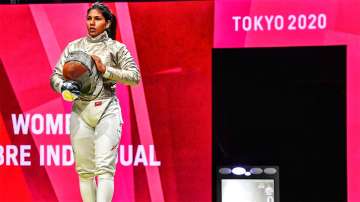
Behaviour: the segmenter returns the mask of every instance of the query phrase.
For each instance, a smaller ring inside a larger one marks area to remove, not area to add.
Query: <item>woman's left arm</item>
[[[130,85],[135,85],[139,83],[141,78],[140,72],[133,58],[130,53],[127,49],[125,45],[122,45],[118,52],[116,53],[117,67],[105,66],[104,64],[103,69],[103,77],[112,80],[125,84]],[[95,58],[93,57],[94,58],[96,63],[98,63]]]

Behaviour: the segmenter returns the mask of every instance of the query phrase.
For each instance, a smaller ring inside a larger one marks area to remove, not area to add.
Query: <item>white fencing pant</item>
[[[120,140],[122,120],[120,108],[117,99],[113,99],[109,105],[102,114],[100,114],[97,123],[88,123],[82,118],[83,114],[79,113],[75,110],[72,112],[70,124],[71,142],[73,149],[76,165],[76,170],[79,175],[81,196],[84,202],[110,202],[112,199],[114,187],[115,161],[117,157],[118,145]],[[98,184],[96,187],[95,177],[98,176]],[[91,101],[90,105],[94,104],[95,101]]]

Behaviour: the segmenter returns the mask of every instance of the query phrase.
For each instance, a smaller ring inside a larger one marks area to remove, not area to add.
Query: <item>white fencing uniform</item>
[[[51,77],[51,85],[54,90],[61,93],[61,87],[64,80],[62,73],[62,69],[66,58],[69,53],[75,51],[82,51],[90,55],[94,55],[98,56],[106,67],[106,71],[102,76],[102,81],[103,88],[96,96],[83,94],[73,102],[72,114],[70,124],[71,142],[73,149],[76,165],[76,171],[78,172],[80,180],[80,190],[83,201],[90,202],[94,201],[101,202],[107,202],[111,201],[113,193],[113,178],[115,171],[115,160],[117,156],[117,149],[121,134],[121,126],[123,123],[119,102],[115,95],[115,83],[118,82],[123,84],[134,85],[140,81],[140,72],[125,45],[108,37],[106,31],[94,38],[87,36],[69,43],[63,52],[55,68]],[[98,175],[98,184],[96,187],[95,180]]]

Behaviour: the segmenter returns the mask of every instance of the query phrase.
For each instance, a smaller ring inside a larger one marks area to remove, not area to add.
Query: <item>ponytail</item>
[[[115,40],[116,34],[116,29],[117,23],[116,16],[112,14],[111,20],[110,21],[111,23],[109,28],[107,29],[106,29],[108,36],[114,40]]]

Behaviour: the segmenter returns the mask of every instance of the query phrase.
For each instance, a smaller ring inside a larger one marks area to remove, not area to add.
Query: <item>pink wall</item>
[[[359,69],[360,65],[360,20],[358,13],[360,9],[360,2],[355,0],[345,1],[311,1],[291,0],[287,1],[277,0],[215,0],[214,48],[242,47],[270,47],[293,46],[306,46],[347,45],[347,158],[348,202],[356,202],[360,201],[360,147],[358,146],[360,142],[360,92],[359,88],[360,84],[360,73]],[[262,20],[263,30],[261,31],[257,24],[257,31],[254,24],[251,28],[248,26],[249,19],[245,20],[244,28],[239,23],[238,31],[235,31],[235,21],[231,18],[238,15],[242,20],[246,16],[251,16],[253,21],[255,16],[263,16],[263,18],[278,15],[284,19],[284,27],[277,30],[272,26],[268,29],[266,22]],[[296,30],[289,29],[292,19],[289,15],[294,15],[297,19],[301,15],[306,16],[308,26],[303,27],[303,24],[296,21],[295,26]],[[315,26],[310,26],[313,16],[319,16],[320,14],[325,15],[327,20],[326,27],[322,27],[322,21],[318,27],[318,21],[315,19]]]

